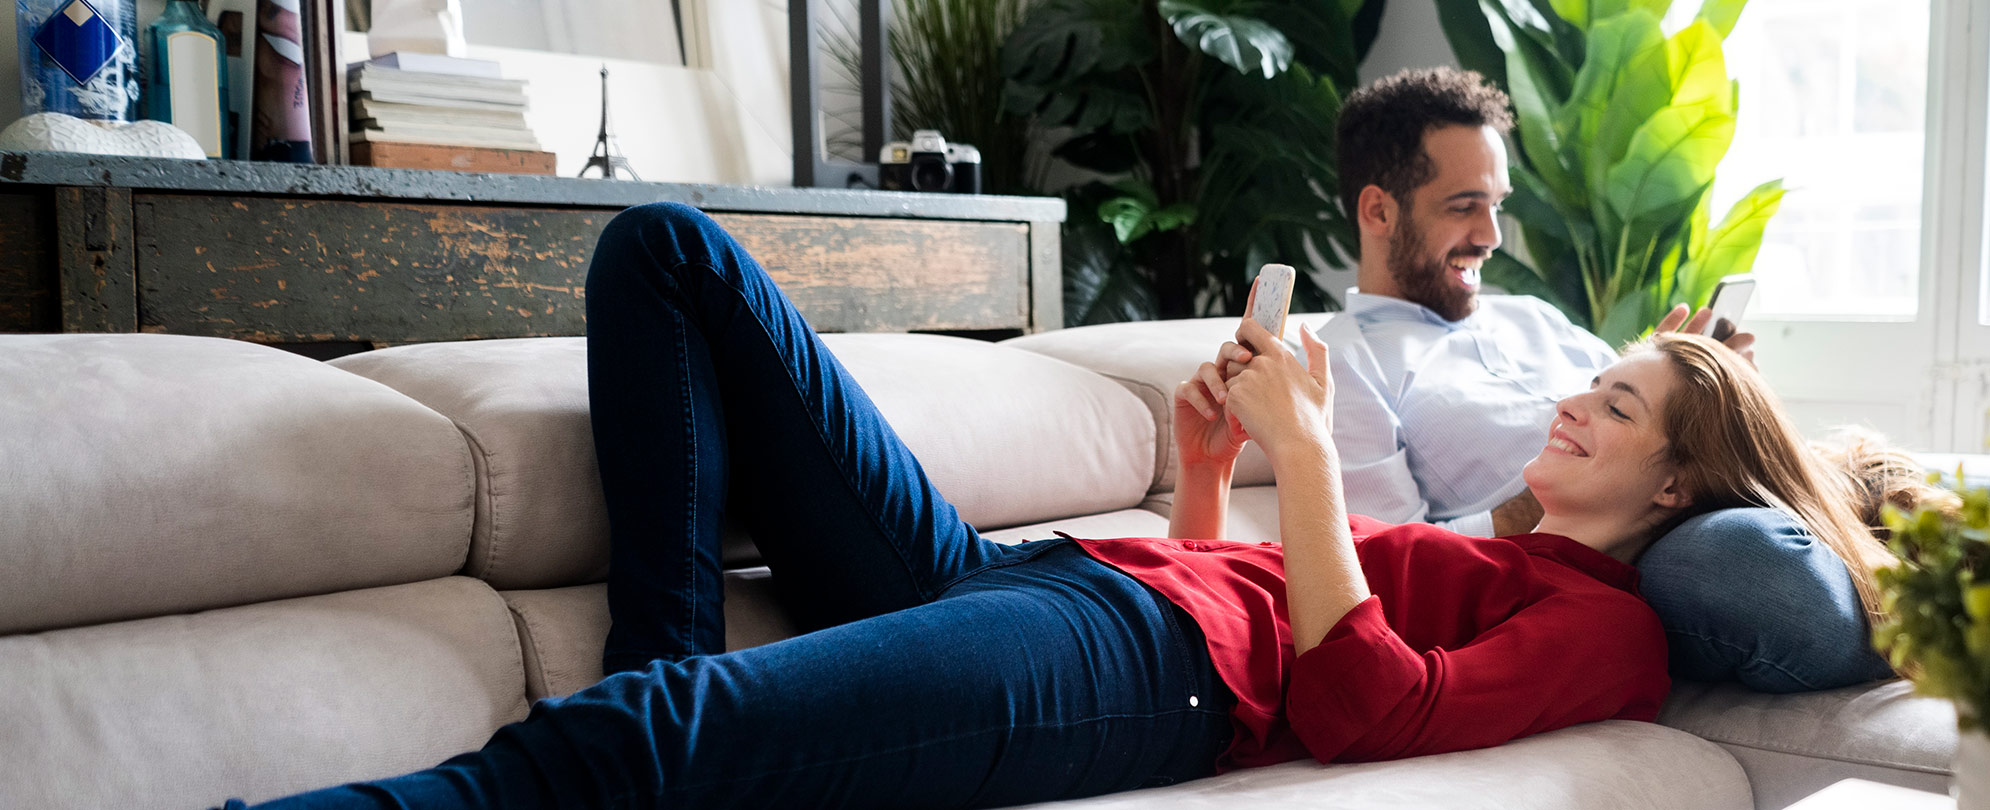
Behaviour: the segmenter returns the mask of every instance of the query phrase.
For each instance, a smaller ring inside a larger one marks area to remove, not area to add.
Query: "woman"
[[[412,775],[291,797],[269,807],[998,806],[1166,784],[1310,755],[1324,761],[1378,759],[1477,747],[1606,717],[1652,720],[1667,690],[1664,639],[1627,563],[1663,529],[1693,512],[1732,502],[1789,505],[1821,535],[1854,543],[1837,481],[1807,452],[1746,364],[1705,338],[1662,335],[1606,371],[1591,390],[1566,399],[1526,477],[1547,513],[1537,533],[1502,539],[1469,538],[1424,525],[1392,527],[1344,514],[1330,430],[1325,348],[1305,334],[1306,365],[1252,322],[1176,392],[1176,437],[1183,463],[1170,533],[1180,538],[1222,537],[1229,472],[1246,437],[1262,444],[1278,476],[1282,546],[1209,540],[1048,540],[1007,547],[981,539],[938,494],[874,407],[752,259],[709,218],[685,206],[658,204],[625,211],[601,237],[588,282],[591,409],[613,540],[606,680],[499,730],[485,748]],[[781,643],[720,655],[719,511],[730,503],[749,526],[794,615],[825,628]]]

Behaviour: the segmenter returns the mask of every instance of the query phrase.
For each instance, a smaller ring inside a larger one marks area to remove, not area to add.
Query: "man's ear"
[[[1693,499],[1680,485],[1676,476],[1669,476],[1665,481],[1660,491],[1654,496],[1653,501],[1658,506],[1673,510],[1684,509],[1692,504]]]
[[[1391,194],[1371,183],[1363,188],[1357,198],[1356,213],[1358,226],[1362,232],[1380,236],[1390,236],[1400,216],[1398,201]]]

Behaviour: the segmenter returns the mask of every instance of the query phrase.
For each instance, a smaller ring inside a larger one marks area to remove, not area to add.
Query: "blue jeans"
[[[592,262],[587,288],[591,410],[611,528],[609,678],[569,697],[538,702],[525,720],[501,728],[484,748],[418,773],[279,799],[270,808],[641,807],[962,807],[1016,804],[1173,783],[1209,775],[1229,739],[1234,699],[1219,680],[1195,623],[1160,594],[1059,539],[1007,547],[981,538],[937,492],[877,410],[756,263],[707,216],[679,204],[631,208],[608,225]],[[729,506],[745,519],[793,615],[824,629],[763,647],[722,654],[719,513]]]
[[[1834,688],[1895,676],[1883,657],[1873,649],[1862,605],[1844,563],[1794,518],[1776,509],[1743,508],[1717,511],[1690,519],[1651,545],[1638,561],[1642,594],[1661,619],[1669,640],[1671,671],[1675,677],[1704,681],[1737,681],[1757,691],[1782,693]]]

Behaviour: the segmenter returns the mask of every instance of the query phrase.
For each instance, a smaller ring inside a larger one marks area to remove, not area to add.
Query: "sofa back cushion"
[[[7,472],[0,505],[0,633],[15,633],[167,614],[294,596],[433,579],[461,568],[471,521],[471,461],[462,438],[446,419],[384,386],[277,349],[224,339],[146,334],[0,335],[0,463]]]
[[[1139,399],[1108,379],[1060,361],[975,340],[928,335],[831,334],[823,340],[868,393],[941,491],[971,524],[988,529],[1132,507],[1140,502],[1153,476],[1154,423]],[[588,415],[586,351],[583,338],[528,338],[410,345],[338,358],[332,366],[388,384],[455,421],[476,457],[476,520],[466,572],[507,590],[553,588],[598,581],[606,575],[608,532]],[[743,536],[735,536],[726,556],[729,567],[756,564],[757,556]]]
[[[1176,474],[1172,430],[1173,393],[1177,384],[1194,376],[1201,363],[1214,360],[1221,344],[1233,339],[1240,320],[1230,317],[1106,324],[1044,332],[1003,341],[1001,345],[1060,359],[1105,375],[1139,396],[1157,427],[1155,476],[1149,485],[1154,492],[1172,492]],[[1271,466],[1255,443],[1246,446],[1235,467],[1233,483],[1238,486],[1272,484]],[[1289,349],[1299,352],[1299,329],[1317,330],[1333,315],[1329,313],[1292,313],[1284,329]]]

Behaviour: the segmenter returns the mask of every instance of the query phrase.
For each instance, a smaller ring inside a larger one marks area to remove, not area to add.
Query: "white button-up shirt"
[[[1430,522],[1460,533],[1485,536],[1493,532],[1491,510],[1525,490],[1521,469],[1544,448],[1558,399],[1587,390],[1593,377],[1618,357],[1604,341],[1571,323],[1560,311],[1532,296],[1480,295],[1475,313],[1457,322],[1446,321],[1430,309],[1399,298],[1348,291],[1345,309],[1317,332],[1329,349],[1335,388],[1332,433],[1340,455],[1348,510],[1393,523]]]

